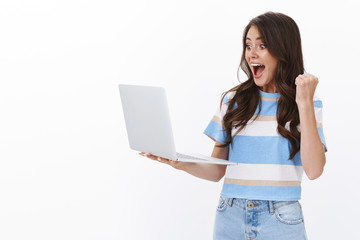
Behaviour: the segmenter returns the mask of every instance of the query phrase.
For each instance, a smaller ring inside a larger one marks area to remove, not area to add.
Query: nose
[[[256,48],[254,47],[249,50],[249,54],[250,58],[257,58],[258,57],[258,53]]]

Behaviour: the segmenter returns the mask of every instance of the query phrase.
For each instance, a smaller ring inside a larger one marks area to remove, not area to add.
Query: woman
[[[279,13],[268,12],[251,20],[244,30],[243,39],[243,51],[240,66],[248,76],[248,80],[227,91],[223,97],[219,108],[204,133],[216,141],[212,156],[240,163],[235,166],[230,166],[177,162],[144,153],[139,154],[167,164],[201,178],[213,181],[218,181],[225,176],[215,221],[214,239],[229,239],[288,240],[307,239],[302,209],[299,201],[301,197],[301,181],[304,170],[309,179],[314,180],[322,174],[326,159],[325,154],[327,150],[322,128],[322,102],[314,94],[318,81],[317,77],[304,72],[300,33],[295,21],[286,15]]]

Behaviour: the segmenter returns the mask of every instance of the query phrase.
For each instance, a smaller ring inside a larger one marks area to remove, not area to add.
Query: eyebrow
[[[263,38],[261,37],[259,37],[254,40],[263,40]],[[248,37],[246,37],[246,40],[250,40],[250,41],[252,40]]]

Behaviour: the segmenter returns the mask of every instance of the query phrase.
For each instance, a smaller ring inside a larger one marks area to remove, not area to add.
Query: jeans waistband
[[[246,209],[249,211],[268,211],[272,213],[279,207],[291,204],[298,202],[298,200],[290,201],[283,201],[263,200],[255,200],[240,198],[233,198],[221,197],[226,201],[227,205],[232,206],[234,205],[241,208],[245,210]]]

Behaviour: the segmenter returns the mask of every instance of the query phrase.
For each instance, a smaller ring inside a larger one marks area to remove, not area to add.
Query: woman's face
[[[262,39],[257,27],[252,25],[249,30],[246,37],[245,58],[247,62],[251,69],[254,79],[256,85],[259,86],[262,91],[267,92],[273,93],[277,92],[274,78],[278,60],[272,56],[269,52],[266,46]]]

